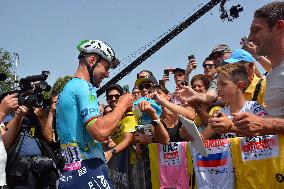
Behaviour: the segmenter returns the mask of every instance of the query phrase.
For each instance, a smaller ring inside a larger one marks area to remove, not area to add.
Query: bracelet
[[[157,120],[152,120],[151,123],[153,126],[154,127],[158,126],[161,122],[160,119],[155,119]]]

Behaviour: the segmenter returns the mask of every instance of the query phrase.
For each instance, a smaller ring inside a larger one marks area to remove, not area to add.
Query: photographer
[[[0,151],[1,155],[0,162],[0,188],[6,185],[6,174],[5,170],[7,158],[5,147],[7,149],[14,141],[16,134],[17,136],[18,131],[18,127],[12,127],[8,130],[4,129],[5,128],[0,127],[1,131],[0,140]],[[0,122],[2,122],[6,115],[7,115],[18,107],[18,99],[16,98],[16,94],[11,94],[13,95],[8,95],[1,101],[0,108]]]
[[[7,161],[6,170],[8,187],[13,189],[16,188],[27,188],[31,189],[36,188],[36,189],[47,188],[56,188],[56,181],[59,175],[55,163],[55,159],[52,151],[45,141],[48,141],[48,135],[45,128],[47,117],[45,113],[45,109],[47,106],[43,95],[43,91],[47,91],[50,87],[45,81],[47,77],[47,72],[44,72],[40,75],[29,76],[20,80],[19,89],[15,91],[18,97],[16,101],[20,106],[14,113],[13,119],[6,125],[5,129],[7,133],[13,132],[12,138],[7,144]],[[8,98],[12,95],[8,95],[4,99]]]
[[[44,142],[44,138],[41,133],[41,129],[44,125],[46,121],[46,117],[43,109],[23,106],[20,106],[15,113],[15,117],[7,124],[8,131],[13,127],[19,128],[20,133],[12,146],[7,150],[8,158],[6,170],[7,174],[7,179],[9,188],[30,188],[28,189],[37,188],[55,188],[55,182],[57,178],[57,171],[54,163],[54,157],[52,152],[49,146]]]

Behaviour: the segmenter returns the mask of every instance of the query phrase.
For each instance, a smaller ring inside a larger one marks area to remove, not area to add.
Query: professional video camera
[[[24,105],[30,108],[33,107],[37,108],[42,107],[42,108],[46,107],[50,105],[49,100],[45,99],[44,98],[43,91],[47,92],[51,90],[51,86],[46,82],[46,80],[50,72],[48,71],[42,71],[42,74],[38,75],[28,76],[19,80],[19,85],[16,90],[10,91],[3,94],[2,93],[2,98],[9,94],[18,93],[19,105]]]

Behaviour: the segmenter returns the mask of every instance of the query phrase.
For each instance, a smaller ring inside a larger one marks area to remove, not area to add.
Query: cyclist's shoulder
[[[69,90],[74,91],[78,91],[87,90],[92,86],[90,86],[91,84],[85,80],[78,78],[72,78],[67,84],[66,82],[66,86],[65,84],[64,90],[71,91]]]

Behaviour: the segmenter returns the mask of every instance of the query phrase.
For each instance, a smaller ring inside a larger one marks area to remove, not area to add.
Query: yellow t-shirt
[[[243,189],[247,188],[256,189],[283,189],[284,187],[284,136],[279,134],[278,136],[274,136],[260,142],[245,142],[245,137],[241,143],[241,138],[234,138],[230,139],[231,143],[231,148],[233,164],[235,169],[236,181],[236,189]]]
[[[119,144],[123,139],[123,135],[124,133],[128,133],[135,132],[135,127],[138,125],[139,117],[133,110],[132,112],[128,112],[124,118],[119,122],[119,126],[114,130],[111,136],[112,140],[117,144]]]
[[[219,111],[222,107],[220,106],[215,106],[211,108],[208,114],[210,117],[215,113]]]
[[[247,89],[244,94],[246,102],[247,101],[251,101],[253,97],[256,87],[257,84],[260,79],[261,78],[258,78],[254,73],[253,79]],[[266,79],[263,79],[262,83],[261,81],[261,85],[257,98],[257,102],[264,107],[265,107],[264,96],[264,94],[266,86]]]

